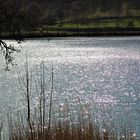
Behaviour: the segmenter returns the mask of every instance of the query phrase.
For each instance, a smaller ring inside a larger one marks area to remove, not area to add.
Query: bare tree
[[[14,59],[11,54],[15,52],[19,52],[19,50],[17,49],[15,49],[13,45],[8,45],[3,39],[3,34],[7,34],[10,37],[14,39],[19,43],[21,42],[19,21],[18,22],[20,15],[19,17],[19,12],[17,12],[17,10],[16,5],[11,5],[10,3],[2,1],[3,0],[0,0],[0,18],[1,16],[0,21],[0,51],[4,57],[4,58],[6,62],[6,70],[9,70],[9,66],[10,64],[13,65],[13,61]]]
[[[0,51],[4,57],[6,64],[6,70],[9,70],[9,65],[13,65],[13,62],[14,58],[12,57],[12,53],[17,52],[19,52],[20,49],[14,49],[16,48],[12,45],[8,45],[4,39],[4,38],[8,38],[16,40],[16,41],[19,45],[21,43],[23,38],[22,37],[22,30],[23,30],[28,27],[32,28],[33,27],[29,19],[28,20],[28,16],[25,12],[24,9],[20,8],[18,1],[12,0],[8,0],[6,1],[0,0]]]

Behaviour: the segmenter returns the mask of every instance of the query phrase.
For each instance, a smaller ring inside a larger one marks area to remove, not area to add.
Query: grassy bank
[[[2,32],[1,35],[2,38],[7,38],[9,39],[18,36],[16,37],[27,38],[47,37],[60,37],[79,36],[136,36],[140,35],[140,17],[138,16],[136,17],[115,17],[105,18],[89,19],[66,21],[58,21],[55,23],[48,25],[46,24],[38,25],[38,27],[31,28],[30,30],[21,30],[20,32],[16,33]]]

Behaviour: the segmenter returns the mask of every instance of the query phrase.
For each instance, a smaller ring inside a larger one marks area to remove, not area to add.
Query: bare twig
[[[6,45],[8,44],[0,39],[0,50],[4,57],[6,62],[6,70],[9,70],[9,65],[13,65],[12,66],[14,65],[13,62],[14,59],[11,54],[15,52],[19,52],[20,50],[19,49],[15,49],[13,45]]]
[[[52,75],[51,83],[51,87],[50,100],[49,113],[49,119],[48,130],[50,130],[51,122],[51,118],[52,108],[52,104],[53,92],[54,88],[53,90],[54,86],[53,83],[54,85],[53,81],[54,83],[54,76],[53,67],[53,63],[52,61],[52,66],[51,77]]]

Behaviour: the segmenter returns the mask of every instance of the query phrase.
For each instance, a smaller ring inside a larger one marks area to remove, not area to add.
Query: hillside
[[[87,19],[92,18],[99,17],[126,16],[139,16],[140,14],[140,1],[138,0],[19,0],[21,1],[15,0],[8,0],[6,5],[12,4],[16,4],[19,9],[24,11],[30,18],[33,21],[37,21],[45,23],[51,24],[56,21],[63,21],[72,20]]]
[[[28,13],[33,17],[36,18],[40,17],[40,20],[46,23],[51,23],[57,20],[57,21],[68,20],[75,20],[92,18],[99,17],[121,16],[136,16],[140,15],[140,1],[138,0],[39,0],[41,1],[35,0],[28,0],[27,2],[26,0],[25,8]]]

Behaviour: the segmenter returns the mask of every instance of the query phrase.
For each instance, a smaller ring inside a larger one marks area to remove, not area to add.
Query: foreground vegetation
[[[101,133],[100,129],[94,126],[96,125],[90,124],[83,126],[81,126],[83,125],[78,123],[76,124],[71,124],[71,122],[67,121],[55,121],[58,123],[56,124],[50,128],[46,127],[42,128],[39,125],[33,128],[32,131],[28,130],[28,128],[19,128],[22,126],[17,126],[17,129],[11,132],[13,133],[10,135],[10,139],[13,140],[110,140],[117,140],[118,138],[116,133],[109,134],[108,130],[104,129]],[[131,135],[133,136],[125,138],[126,139],[135,139],[135,136]]]

